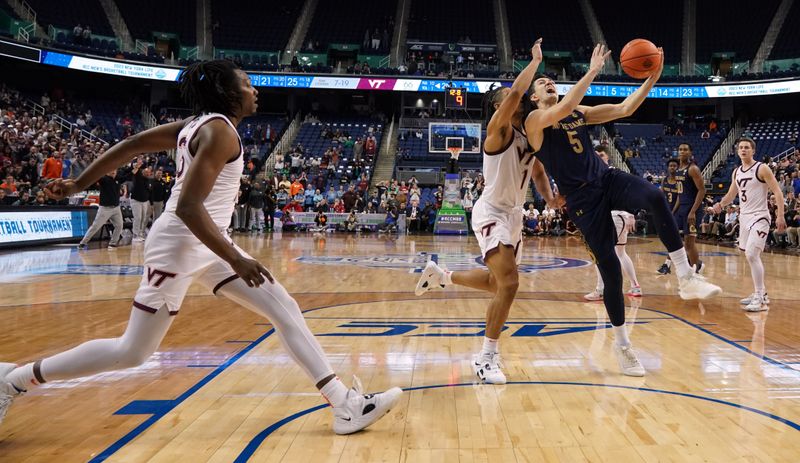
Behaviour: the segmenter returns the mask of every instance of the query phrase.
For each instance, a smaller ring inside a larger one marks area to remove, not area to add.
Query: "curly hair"
[[[183,70],[179,77],[179,87],[182,98],[191,106],[196,114],[213,112],[230,116],[237,115],[241,110],[241,93],[239,87],[239,79],[236,73],[238,66],[229,60],[214,60],[194,63]]]

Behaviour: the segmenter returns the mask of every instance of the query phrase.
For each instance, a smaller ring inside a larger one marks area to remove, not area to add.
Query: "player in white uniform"
[[[754,293],[740,301],[748,311],[756,311],[767,310],[769,301],[766,291],[764,279],[764,269],[761,257],[770,230],[771,218],[768,207],[768,195],[770,190],[774,195],[776,207],[775,220],[778,233],[785,231],[786,227],[784,215],[784,198],[779,185],[769,166],[754,160],[756,145],[755,141],[747,137],[741,137],[736,144],[737,153],[743,164],[733,172],[729,190],[723,198],[711,208],[715,214],[720,214],[726,206],[731,204],[738,193],[740,206],[739,217],[739,249],[744,251],[749,264],[754,285]]]
[[[383,416],[398,400],[402,392],[398,387],[376,395],[364,395],[356,377],[354,389],[348,390],[334,373],[321,347],[307,326],[297,303],[263,266],[235,245],[226,233],[232,215],[244,165],[242,145],[235,127],[243,117],[255,114],[257,95],[248,76],[229,61],[220,60],[194,64],[184,70],[180,78],[181,94],[194,106],[196,117],[156,127],[126,139],[94,162],[75,180],[57,180],[46,187],[54,199],[69,196],[90,186],[106,172],[126,163],[141,153],[177,149],[176,183],[164,212],[154,224],[145,244],[143,277],[135,297],[128,327],[122,337],[89,341],[70,350],[19,367],[9,363],[0,363],[0,420],[4,416],[13,399],[30,389],[48,381],[78,378],[101,372],[139,366],[156,350],[178,312],[190,284],[195,280],[215,294],[223,296],[269,319],[274,326],[284,346],[314,382],[324,397],[333,407],[333,430],[338,434],[348,434],[364,428]]]
[[[636,274],[632,260],[626,251],[627,237],[629,232],[634,230],[635,224],[635,217],[626,211],[612,210],[611,213],[616,231],[616,242],[615,249],[617,257],[619,258],[622,270],[625,275],[631,282],[631,288],[625,295],[632,297],[642,297],[642,292]],[[598,267],[595,264],[595,268],[597,275],[596,290],[584,295],[584,299],[591,301],[599,301],[603,300],[604,283]],[[609,159],[605,147],[599,146],[595,148],[595,153],[607,164],[609,164]]]
[[[540,163],[536,162],[521,128],[526,111],[525,106],[520,104],[542,58],[540,40],[531,48],[532,60],[516,79],[511,88],[500,88],[489,92],[486,97],[493,113],[487,127],[487,136],[484,144],[483,171],[485,186],[483,193],[473,207],[471,223],[488,271],[478,269],[469,271],[451,272],[441,268],[434,262],[428,262],[414,292],[419,296],[431,289],[455,284],[487,291],[494,295],[487,309],[485,336],[482,351],[474,357],[473,368],[480,381],[501,385],[507,380],[501,369],[498,341],[518,288],[518,268],[522,254],[523,206],[532,175],[537,187],[550,204],[554,200],[549,180]]]

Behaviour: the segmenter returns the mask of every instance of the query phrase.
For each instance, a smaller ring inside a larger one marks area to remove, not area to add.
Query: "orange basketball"
[[[647,79],[659,65],[660,55],[658,48],[651,42],[645,39],[634,39],[625,45],[620,55],[620,62],[625,73],[631,77],[638,79]]]

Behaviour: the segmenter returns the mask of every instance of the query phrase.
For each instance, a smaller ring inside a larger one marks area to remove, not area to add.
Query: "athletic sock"
[[[615,340],[616,344],[623,347],[627,347],[631,346],[631,344],[625,324],[619,326],[613,326],[615,336]]]
[[[348,389],[337,376],[336,376],[323,386],[320,390],[321,393],[333,407],[341,407],[346,401]]]
[[[499,343],[499,339],[492,339],[488,337],[484,337],[483,345],[481,355],[485,356],[489,356],[498,352]]]
[[[694,271],[690,265],[689,266],[688,257],[684,248],[683,247],[675,251],[669,253],[670,258],[674,264],[677,274],[679,278],[683,278],[688,276],[694,273]]]
[[[444,270],[443,273],[441,280],[441,284],[445,285],[446,286],[451,285],[453,284],[452,279],[452,274],[453,272],[448,270]]]
[[[37,378],[34,369],[34,363],[29,363],[11,371],[6,377],[5,380],[14,386],[14,388],[21,392],[25,392],[32,387],[38,386],[42,383]],[[40,379],[41,377],[41,373],[39,373]]]

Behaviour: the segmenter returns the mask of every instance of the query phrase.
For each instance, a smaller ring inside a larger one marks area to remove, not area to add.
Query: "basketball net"
[[[462,148],[458,147],[448,147],[447,149],[451,154],[451,159],[458,161],[459,156],[462,151]]]

